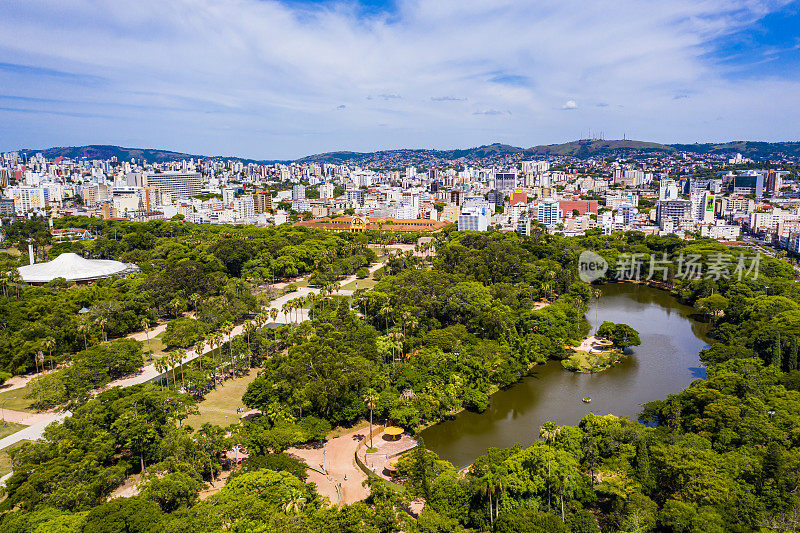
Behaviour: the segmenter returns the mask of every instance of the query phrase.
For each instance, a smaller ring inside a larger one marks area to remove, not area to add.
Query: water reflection
[[[519,443],[527,446],[538,437],[539,426],[549,418],[558,424],[575,424],[588,413],[605,414],[611,413],[634,418],[640,413],[642,403],[662,398],[685,387],[695,379],[705,378],[705,369],[701,366],[698,355],[707,342],[708,325],[691,319],[692,308],[680,304],[666,292],[640,285],[613,284],[602,287],[602,296],[586,315],[594,330],[604,320],[627,323],[639,331],[642,345],[634,348],[632,354],[615,367],[598,374],[578,374],[564,371],[558,361],[539,366],[534,375],[509,388],[495,394],[488,409],[482,414],[463,412],[454,419],[425,430],[422,435],[428,447],[459,467],[467,465],[492,446],[505,447]],[[589,405],[580,401],[586,395],[593,399]]]

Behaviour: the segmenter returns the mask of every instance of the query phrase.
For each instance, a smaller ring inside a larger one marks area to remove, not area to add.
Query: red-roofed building
[[[561,210],[565,215],[573,212],[573,210],[578,210],[580,215],[584,215],[588,213],[593,214],[598,214],[598,202],[595,200],[560,200],[558,203]]]

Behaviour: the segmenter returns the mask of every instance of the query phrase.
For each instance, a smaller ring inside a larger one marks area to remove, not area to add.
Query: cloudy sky
[[[323,151],[468,147],[497,142],[526,146],[561,142],[603,132],[606,138],[629,138],[667,142],[723,141],[735,139],[800,140],[800,1],[767,0],[569,1],[450,0],[344,1],[198,0],[138,0],[134,2],[78,0],[0,0],[0,150],[91,144],[110,144],[258,158],[293,158]]]

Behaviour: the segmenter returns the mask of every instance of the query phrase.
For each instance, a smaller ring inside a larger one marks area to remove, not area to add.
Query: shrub
[[[489,404],[489,399],[486,394],[476,389],[470,388],[465,390],[463,402],[464,407],[468,410],[480,413],[486,410]]]

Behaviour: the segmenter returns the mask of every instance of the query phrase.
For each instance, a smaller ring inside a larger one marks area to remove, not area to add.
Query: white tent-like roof
[[[46,283],[60,277],[64,278],[68,281],[86,281],[108,277],[115,275],[123,275],[134,272],[140,269],[135,265],[112,260],[94,260],[86,259],[74,253],[63,253],[52,261],[19,267],[18,271],[23,281],[29,283]]]

